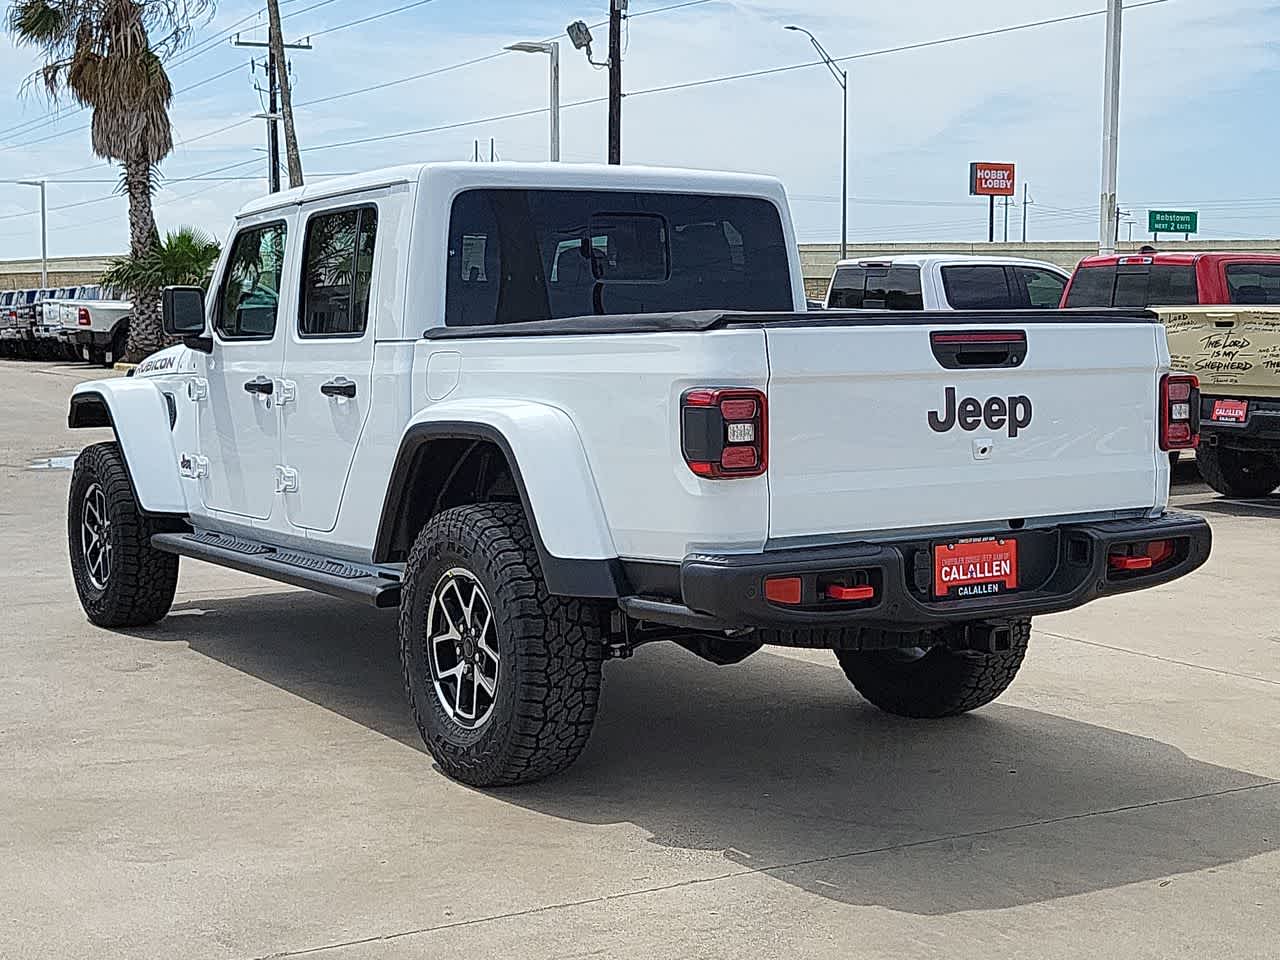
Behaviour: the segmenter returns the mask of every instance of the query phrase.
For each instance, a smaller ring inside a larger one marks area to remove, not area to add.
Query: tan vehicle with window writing
[[[1197,464],[1207,484],[1228,497],[1264,497],[1280,487],[1280,306],[1241,305],[1155,307],[1167,331],[1173,369],[1195,374],[1200,379],[1200,404],[1201,444],[1197,452]]]

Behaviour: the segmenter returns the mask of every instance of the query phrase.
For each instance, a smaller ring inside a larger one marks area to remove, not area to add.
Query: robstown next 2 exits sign
[[[1012,196],[1015,192],[1015,164],[974,162],[970,164],[970,195],[989,196]]]

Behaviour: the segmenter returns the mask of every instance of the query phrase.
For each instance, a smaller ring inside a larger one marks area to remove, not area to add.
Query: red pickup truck
[[[1251,304],[1280,304],[1280,254],[1252,253],[1158,253],[1086,257],[1079,263],[1063,294],[1062,307],[1142,307],[1153,306]]]

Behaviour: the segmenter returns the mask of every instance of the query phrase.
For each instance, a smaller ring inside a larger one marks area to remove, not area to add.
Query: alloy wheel
[[[491,605],[480,582],[468,570],[458,567],[446,571],[438,581],[432,593],[427,616],[427,653],[431,676],[440,706],[455,724],[471,729],[481,726],[493,713],[500,671],[500,660]]]

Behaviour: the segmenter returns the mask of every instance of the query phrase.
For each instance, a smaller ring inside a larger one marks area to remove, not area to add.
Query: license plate
[[[1215,400],[1212,410],[1211,419],[1218,422],[1225,422],[1244,423],[1247,419],[1248,401],[1228,400]]]
[[[977,539],[934,545],[934,594],[941,598],[961,598],[991,595],[1018,589],[1017,543],[1015,539]]]

